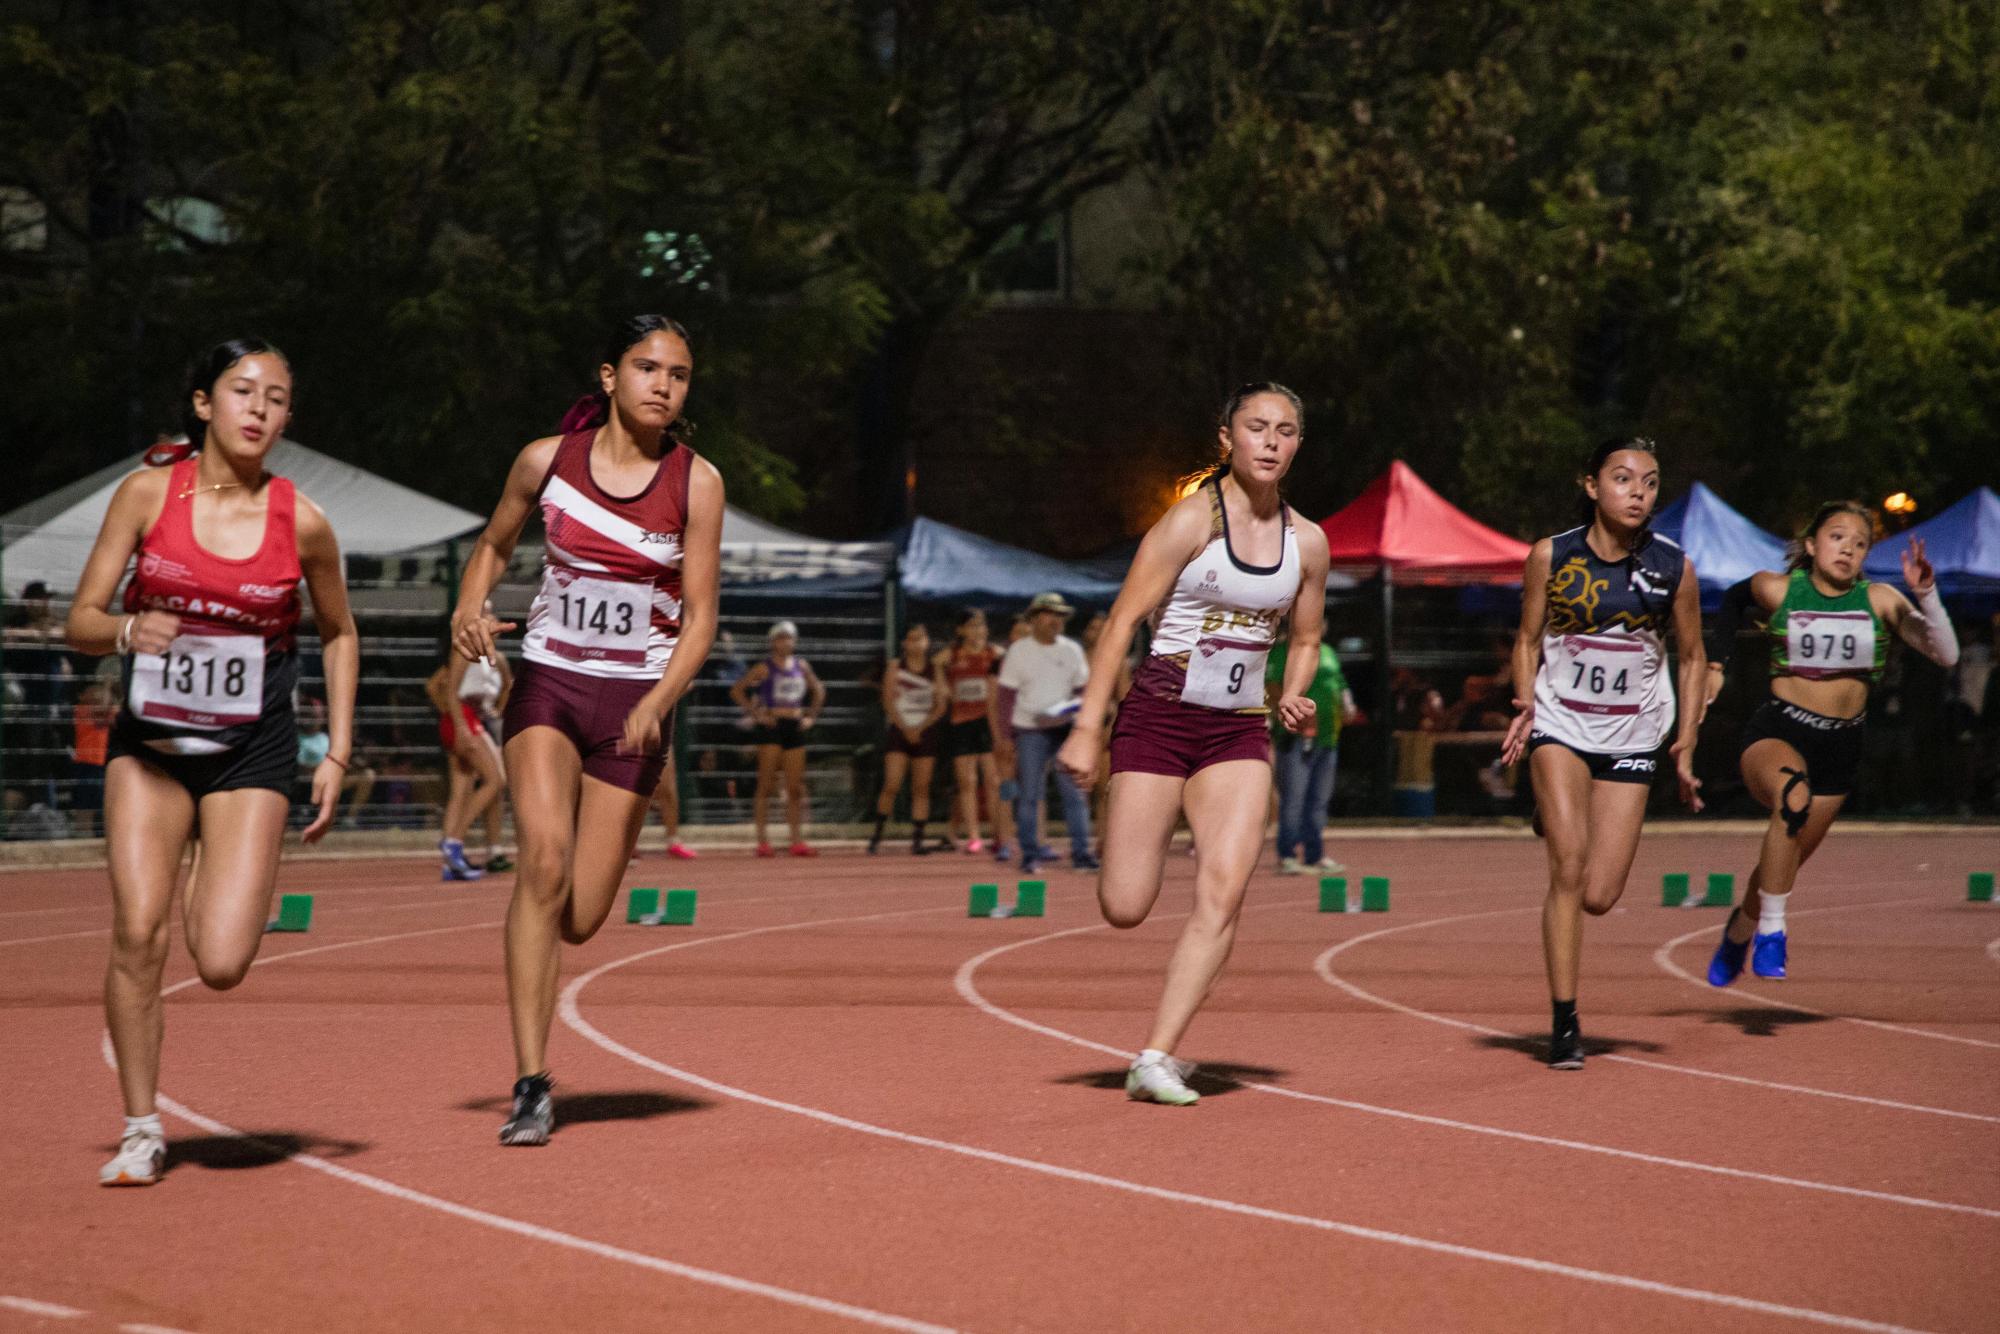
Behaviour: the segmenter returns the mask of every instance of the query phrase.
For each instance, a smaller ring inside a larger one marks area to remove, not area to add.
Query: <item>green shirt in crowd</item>
[[[1342,701],[1348,687],[1339,660],[1330,646],[1323,642],[1319,646],[1318,666],[1305,695],[1315,703],[1317,712],[1316,744],[1326,747],[1337,746],[1342,727]],[[1280,686],[1283,680],[1289,649],[1288,641],[1281,639],[1274,647],[1267,662],[1266,683],[1273,688]],[[1275,708],[1271,716],[1274,733],[1284,732]]]

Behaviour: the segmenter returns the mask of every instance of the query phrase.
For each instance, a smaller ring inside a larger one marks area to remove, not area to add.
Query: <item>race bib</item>
[[[1270,646],[1245,641],[1206,638],[1199,641],[1190,654],[1181,698],[1183,702],[1215,709],[1236,710],[1262,707],[1264,700],[1264,676]]]
[[[774,708],[798,708],[804,706],[808,693],[808,684],[802,672],[787,674],[772,674],[771,697]]]
[[[1567,708],[1576,712],[1601,716],[1638,714],[1641,710],[1644,682],[1645,645],[1636,639],[1586,635],[1565,635],[1559,660],[1552,664],[1556,697]]]
[[[128,703],[136,717],[181,728],[212,731],[255,722],[262,713],[266,645],[261,637],[245,635],[178,635],[163,655],[134,655]]]
[[[984,703],[988,697],[988,678],[982,677],[962,678],[955,682],[953,688],[953,698],[960,703]]]
[[[596,661],[643,666],[647,659],[653,586],[649,584],[579,576],[561,588],[549,588],[546,602],[553,622],[548,631],[549,648],[572,661]]]
[[[1873,617],[1865,611],[1839,612],[1792,611],[1787,617],[1786,627],[1788,658],[1793,675],[1808,678],[1867,673],[1874,669],[1875,638]]]

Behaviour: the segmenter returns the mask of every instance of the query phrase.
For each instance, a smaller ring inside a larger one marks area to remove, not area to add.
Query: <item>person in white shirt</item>
[[[1024,872],[1032,872],[1041,856],[1038,825],[1051,761],[1069,734],[1080,695],[1089,678],[1089,665],[1081,644],[1061,633],[1074,610],[1057,592],[1037,594],[1027,610],[1032,634],[1011,644],[1000,669],[993,716],[1000,769],[1014,768],[1018,783],[1016,814]],[[1099,864],[1092,852],[1089,806],[1082,792],[1068,773],[1056,770],[1056,784],[1070,838],[1072,866],[1078,870],[1097,870]]]

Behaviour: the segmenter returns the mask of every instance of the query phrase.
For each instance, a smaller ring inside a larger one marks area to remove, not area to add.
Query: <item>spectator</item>
[[[58,804],[57,781],[67,769],[71,669],[62,621],[54,614],[50,589],[39,579],[22,588],[22,604],[10,614],[5,630],[6,671],[9,679],[8,782],[20,789],[19,804],[53,811]]]
[[[297,707],[298,748],[296,757],[301,783],[308,787],[313,773],[330,750],[330,738],[326,730],[326,704],[315,696],[302,696]],[[342,825],[350,829],[356,826],[358,812],[372,794],[378,775],[358,751],[352,756],[341,786]]]
[[[101,833],[99,817],[103,807],[104,777],[111,724],[116,715],[119,701],[112,686],[101,677],[95,677],[81,689],[72,711],[73,728],[71,809],[74,832],[87,836],[95,836]]]
[[[1317,668],[1305,695],[1317,706],[1315,731],[1299,737],[1281,725],[1274,707],[1290,650],[1288,641],[1281,637],[1273,647],[1266,668],[1267,697],[1275,712],[1271,714],[1274,766],[1279,808],[1277,846],[1282,874],[1301,874],[1311,868],[1335,874],[1346,867],[1324,852],[1323,834],[1337,769],[1338,743],[1342,727],[1358,710],[1333,647],[1321,642]]]
[[[1001,769],[1015,768],[1018,781],[1016,817],[1024,872],[1031,872],[1046,853],[1039,839],[1039,822],[1051,760],[1066,738],[1090,671],[1081,645],[1061,633],[1074,610],[1057,592],[1038,594],[1028,607],[1029,635],[1012,643],[1003,659],[994,706],[994,723]],[[1071,845],[1071,859],[1074,869],[1094,871],[1100,865],[1092,852],[1088,804],[1072,779],[1058,769],[1055,775]]]

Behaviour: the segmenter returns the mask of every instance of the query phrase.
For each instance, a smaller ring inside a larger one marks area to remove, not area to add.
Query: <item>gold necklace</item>
[[[203,493],[235,488],[242,488],[250,485],[239,481],[234,481],[203,487],[194,487],[179,493],[179,498],[189,498]]]

